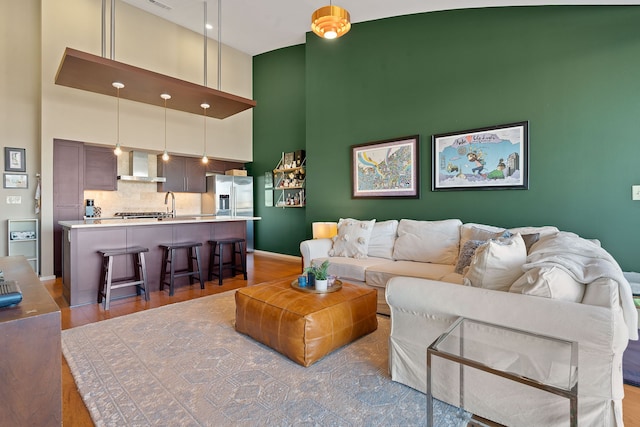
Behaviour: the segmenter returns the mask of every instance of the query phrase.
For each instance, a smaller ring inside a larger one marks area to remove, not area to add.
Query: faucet
[[[173,192],[170,191],[166,193],[164,203],[166,206],[168,203],[168,199],[169,195],[171,195],[172,201],[171,217],[175,217],[176,215],[175,201],[175,197]]]

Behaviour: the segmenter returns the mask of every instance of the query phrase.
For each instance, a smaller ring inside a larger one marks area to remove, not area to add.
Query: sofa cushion
[[[370,267],[394,262],[387,259],[370,257],[359,259],[340,257],[331,257],[327,258],[317,258],[312,261],[317,264],[321,263],[325,260],[329,260],[329,264],[328,273],[342,279],[353,280],[363,282],[365,281],[365,271]]]
[[[396,261],[394,262],[382,263],[370,266],[365,272],[366,283],[371,286],[385,289],[387,283],[390,278],[398,276],[402,276],[422,278],[436,280],[441,280],[441,278],[453,273],[454,265],[427,263],[408,261]]]
[[[371,234],[375,223],[375,219],[367,221],[362,221],[349,218],[345,219],[341,218],[338,223],[338,234],[333,237],[333,246],[328,255],[334,257],[343,257],[366,258]]]
[[[421,221],[402,219],[398,226],[398,237],[395,244],[393,254],[393,259],[412,261],[454,265],[458,256],[461,220],[453,219],[438,221]]]
[[[524,242],[519,233],[509,238],[503,238],[496,240],[490,240],[477,249],[470,266],[464,278],[465,285],[479,287],[496,290],[508,291],[511,286],[523,273],[522,267],[526,261],[527,254]]]
[[[585,285],[574,280],[567,272],[560,268],[555,266],[545,266],[528,270],[519,278],[513,283],[509,290],[511,292],[544,297],[574,302],[581,302],[585,292]]]
[[[397,234],[398,222],[397,220],[388,220],[386,221],[381,221],[374,224],[368,247],[368,256],[373,257],[392,259],[394,246]]]

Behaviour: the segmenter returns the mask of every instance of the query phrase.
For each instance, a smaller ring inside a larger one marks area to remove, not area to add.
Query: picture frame
[[[21,148],[17,148],[5,147],[4,151],[5,165],[5,172],[26,172],[26,149]]]
[[[432,135],[432,191],[469,190],[529,189],[529,121],[520,122]]]
[[[419,198],[419,135],[414,135],[360,144],[351,146],[352,180],[352,198]]]
[[[18,174],[8,173],[4,173],[4,183],[3,187],[10,189],[24,189],[28,188],[28,175],[20,173]]]

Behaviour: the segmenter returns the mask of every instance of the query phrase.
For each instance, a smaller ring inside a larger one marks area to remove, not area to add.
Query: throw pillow
[[[513,293],[518,293],[568,301],[575,302],[582,302],[585,291],[585,285],[576,281],[567,272],[560,268],[555,266],[545,266],[531,269],[513,283],[509,291]]]
[[[437,221],[421,221],[402,219],[399,224],[393,254],[394,260],[402,260],[454,265],[459,251],[460,230],[461,220],[453,219]]]
[[[487,242],[484,240],[468,240],[463,246],[460,251],[457,263],[454,270],[458,274],[464,274],[465,268],[469,266],[474,255],[478,247]]]
[[[527,254],[524,242],[519,233],[511,237],[494,240],[489,240],[478,248],[464,277],[464,284],[477,287],[496,290],[508,291],[512,284],[523,274],[522,267],[526,261]]]
[[[341,218],[338,223],[338,234],[333,237],[333,247],[329,252],[329,256],[360,258],[366,258],[371,234],[375,223],[375,219],[368,221],[362,221],[349,218],[345,220]]]
[[[396,239],[398,224],[398,220],[388,220],[386,221],[376,222],[373,227],[373,229],[369,243],[368,252],[368,256],[381,258],[392,259],[394,244]]]
[[[505,230],[504,228],[475,223],[465,223],[460,228],[460,248],[464,247],[465,243],[470,240],[477,240],[486,241],[493,238],[497,238],[501,237]]]
[[[535,243],[540,239],[540,233],[533,233],[531,234],[523,234],[521,235],[524,241],[527,252],[528,253],[529,253],[531,246]]]

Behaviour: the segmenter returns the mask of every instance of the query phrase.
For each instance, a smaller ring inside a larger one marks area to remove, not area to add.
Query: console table
[[[16,280],[24,297],[17,306],[0,308],[0,385],[0,426],[60,426],[62,422],[61,344],[61,318],[60,309],[40,281],[25,256],[0,257],[0,268],[3,272],[5,280]]]

